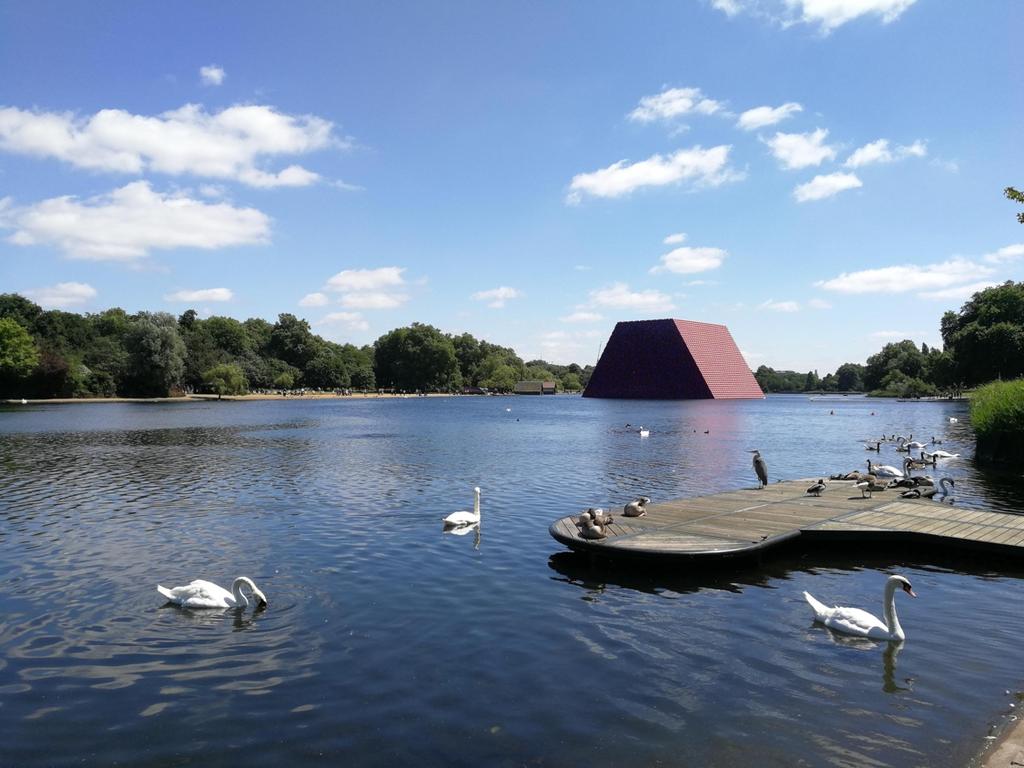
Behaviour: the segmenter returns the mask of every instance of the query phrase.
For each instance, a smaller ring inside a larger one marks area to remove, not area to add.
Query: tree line
[[[817,372],[777,371],[762,364],[754,374],[764,392],[866,392],[877,396],[918,397],[944,394],[955,395],[966,389],[992,381],[1014,379],[1024,376],[1024,283],[1008,282],[976,293],[957,312],[947,311],[941,319],[942,350],[908,340],[886,344],[879,352],[867,359],[866,364],[846,363],[824,377],[819,377]]]
[[[524,362],[513,350],[474,338],[471,334],[452,335],[420,323],[390,331],[371,345],[358,346],[331,342],[313,333],[308,322],[291,314],[282,313],[274,324],[256,317],[243,321],[221,316],[201,318],[191,309],[177,317],[163,312],[127,313],[118,307],[84,315],[58,310],[46,310],[19,294],[0,294],[0,397],[63,398],[80,397],[161,397],[195,391],[235,394],[251,391],[306,389],[335,390],[459,391],[464,387],[481,387],[506,393],[522,379],[555,380],[562,390],[580,390],[589,378],[592,367],[554,365],[541,360]]]

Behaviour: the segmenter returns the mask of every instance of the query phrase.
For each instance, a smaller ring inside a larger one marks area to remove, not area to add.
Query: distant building
[[[721,399],[764,398],[762,392],[726,326],[685,320],[665,319],[622,322],[617,323],[584,392],[583,397],[651,399]]]
[[[547,394],[554,395],[556,392],[556,381],[527,380],[518,382],[514,388],[514,394],[523,394],[536,395]]]
[[[461,391],[461,394],[466,395],[486,395],[489,393],[485,388],[477,386],[464,386]]]

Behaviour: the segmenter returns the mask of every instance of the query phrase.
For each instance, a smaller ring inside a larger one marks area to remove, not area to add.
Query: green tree
[[[578,391],[582,388],[580,378],[578,374],[573,372],[566,372],[561,379],[561,385],[563,390],[567,392],[574,392]]]
[[[131,395],[147,397],[164,397],[181,384],[184,372],[185,345],[179,334],[177,320],[170,314],[141,312],[134,318],[126,340],[126,349],[128,353],[128,368],[126,376],[126,389]]]
[[[955,360],[955,378],[969,387],[997,379],[1008,379],[1024,376],[1024,283],[1008,282],[976,293],[964,304],[959,313],[948,312],[942,317],[941,330],[946,350]]]
[[[304,370],[318,351],[320,341],[311,333],[309,324],[306,320],[301,320],[290,314],[284,313],[279,315],[278,322],[273,326],[268,345],[268,351],[273,356],[300,370]]]
[[[1024,204],[1024,194],[1013,187],[1008,187],[1003,191],[1006,197],[1011,200]],[[1017,218],[1020,223],[1024,223],[1024,212],[1017,212]]]
[[[39,362],[39,352],[33,339],[26,329],[12,316],[0,317],[0,390],[6,394],[13,394],[16,387],[23,384]]]
[[[845,363],[836,370],[837,387],[838,391],[855,392],[863,391],[864,387],[863,378],[864,370],[864,366],[854,363]]]
[[[0,318],[12,318],[27,330],[32,328],[36,319],[43,311],[41,307],[28,299],[17,294],[0,294]]]
[[[461,386],[461,376],[453,342],[450,338],[432,326],[414,322],[410,327],[396,329],[379,338],[374,344],[375,375],[378,386],[391,387],[404,391],[423,390],[449,390]]]
[[[219,399],[224,395],[236,395],[243,394],[247,391],[247,387],[244,375],[240,367],[233,364],[220,364],[203,373],[203,383],[217,394]]]
[[[295,377],[293,373],[289,371],[283,371],[275,376],[272,383],[275,388],[286,390],[289,390],[293,388],[295,383]]]

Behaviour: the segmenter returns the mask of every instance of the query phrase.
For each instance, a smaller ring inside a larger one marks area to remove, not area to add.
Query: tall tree
[[[0,390],[5,394],[13,395],[17,387],[23,384],[39,362],[39,353],[34,341],[26,329],[12,317],[0,317]]]
[[[129,355],[126,388],[133,395],[147,397],[164,397],[181,384],[184,372],[185,345],[179,333],[177,320],[171,314],[142,312],[135,316],[126,341],[126,348]]]
[[[462,384],[454,345],[451,339],[433,326],[417,323],[410,326],[396,329],[381,337],[375,343],[375,375],[378,386],[391,387],[406,391],[419,390],[449,390]]]

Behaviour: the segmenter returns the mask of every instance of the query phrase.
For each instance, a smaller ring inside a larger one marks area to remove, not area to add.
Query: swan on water
[[[832,630],[846,634],[880,640],[904,641],[905,634],[899,622],[895,607],[895,592],[898,587],[912,597],[916,597],[908,580],[904,576],[894,575],[886,580],[883,599],[884,623],[868,612],[858,608],[826,606],[805,591],[804,596],[814,612],[814,619]]]
[[[638,430],[640,438],[641,437],[648,437],[650,434],[650,430],[642,426]]]
[[[623,509],[623,515],[626,517],[639,517],[647,514],[646,505],[650,503],[651,499],[645,496],[641,496],[633,501],[626,504]]]
[[[958,423],[958,418],[954,417],[948,417],[948,422],[952,424],[954,423]]]
[[[479,487],[474,487],[474,508],[473,512],[465,511],[460,511],[454,512],[445,517],[443,521],[446,527],[457,527],[473,525],[479,523],[481,518],[480,511],[480,495],[481,491]]]
[[[231,592],[212,582],[201,580],[194,580],[190,584],[169,589],[158,584],[157,591],[171,602],[186,608],[225,608],[248,607],[248,600],[242,590],[243,586],[248,588],[257,602],[258,608],[265,608],[268,600],[249,577],[240,576],[233,581]]]
[[[927,462],[934,463],[936,459],[946,459],[959,458],[960,454],[956,453],[952,453],[942,450],[938,450],[930,453],[923,450],[921,450],[921,459]]]

